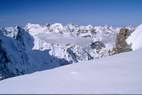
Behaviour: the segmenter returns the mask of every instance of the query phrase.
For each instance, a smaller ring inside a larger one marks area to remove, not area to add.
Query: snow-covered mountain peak
[[[52,29],[56,31],[54,32],[59,32],[59,31],[64,29],[64,26],[60,23],[55,23],[50,25],[50,26],[51,31]]]
[[[25,27],[26,30],[30,32],[29,33],[32,35],[34,35],[44,32],[48,32],[48,26],[47,28],[44,24],[43,26],[39,24],[34,24],[28,23]]]

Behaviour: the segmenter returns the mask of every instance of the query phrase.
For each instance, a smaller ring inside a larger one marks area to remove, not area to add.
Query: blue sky
[[[0,0],[0,26],[5,26],[20,25],[24,25],[29,22],[32,23],[37,23],[42,24],[59,22],[60,23],[67,24],[71,23],[76,24],[89,25],[87,24],[98,25],[117,25],[115,26],[134,24],[132,25],[137,25],[142,23],[142,0]]]

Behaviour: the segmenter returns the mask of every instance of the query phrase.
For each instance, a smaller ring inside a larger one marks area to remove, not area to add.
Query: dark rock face
[[[115,54],[118,53],[124,52],[131,51],[131,48],[130,47],[126,42],[127,37],[133,32],[126,28],[121,28],[119,33],[117,35],[116,44],[116,48],[114,48],[114,52]]]
[[[90,45],[92,49],[101,50],[99,49],[105,48],[105,47],[104,43],[100,41],[96,41],[96,42],[91,43],[91,45]]]
[[[69,47],[67,50],[67,51],[70,55],[72,59],[76,62],[78,62],[77,58],[76,60],[77,56]]]

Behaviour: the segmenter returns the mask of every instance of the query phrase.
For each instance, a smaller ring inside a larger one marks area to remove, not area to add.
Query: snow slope
[[[136,29],[130,36],[129,38],[128,36],[127,43],[131,45],[132,49],[135,50],[142,48],[142,24],[140,25],[136,28]]]
[[[125,53],[107,57],[100,59],[92,61],[85,61],[77,64],[73,64],[46,71],[38,72],[32,74],[21,76],[0,81],[0,93],[2,94],[15,93],[13,94],[22,93],[30,93],[35,94],[40,93],[56,94],[54,93],[63,94],[75,94],[79,93],[80,94],[103,93],[107,93],[132,94],[136,94],[141,93],[142,95],[142,78],[141,74],[142,70],[142,63],[141,65],[142,59],[141,60],[142,53],[142,49],[134,51]]]

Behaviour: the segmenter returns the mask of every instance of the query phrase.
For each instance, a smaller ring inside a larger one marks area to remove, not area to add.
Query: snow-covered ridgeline
[[[29,24],[25,27],[33,37],[34,39],[34,45],[33,49],[38,49],[42,50],[47,49],[50,47],[47,46],[54,46],[58,46],[58,48],[62,47],[62,48],[66,49],[64,48],[72,47],[72,45],[77,45],[81,48],[86,49],[88,49],[84,51],[90,51],[91,48],[90,47],[91,42],[101,41],[104,45],[105,43],[105,48],[107,51],[112,49],[115,45],[116,33],[118,33],[121,27],[115,28],[107,26],[94,26],[94,27],[90,25],[86,26],[79,26],[70,24],[70,25],[63,26],[62,24],[56,23],[55,24],[47,25]],[[59,53],[54,55],[57,55],[61,53],[59,51],[54,53]],[[95,53],[96,52],[95,48],[94,50],[91,51]],[[51,50],[51,53],[53,49],[50,48]],[[95,56],[91,56],[94,57],[95,59]],[[98,54],[93,54],[96,55]],[[74,52],[76,52],[75,50]],[[97,55],[96,57],[98,57]],[[56,47],[55,48],[53,47],[55,49]]]
[[[0,69],[0,74],[5,77],[4,78],[17,75],[34,72],[35,71],[48,69],[56,67],[67,64],[90,60],[104,56],[108,56],[109,55],[109,51],[115,46],[116,34],[120,31],[121,27],[98,26],[92,26],[90,25],[86,26],[72,25],[72,24],[64,26],[60,23],[56,23],[54,24],[41,25],[37,24],[28,24],[24,27],[11,27],[1,28],[0,31]],[[131,27],[127,27],[131,30],[133,30],[133,28]]]

